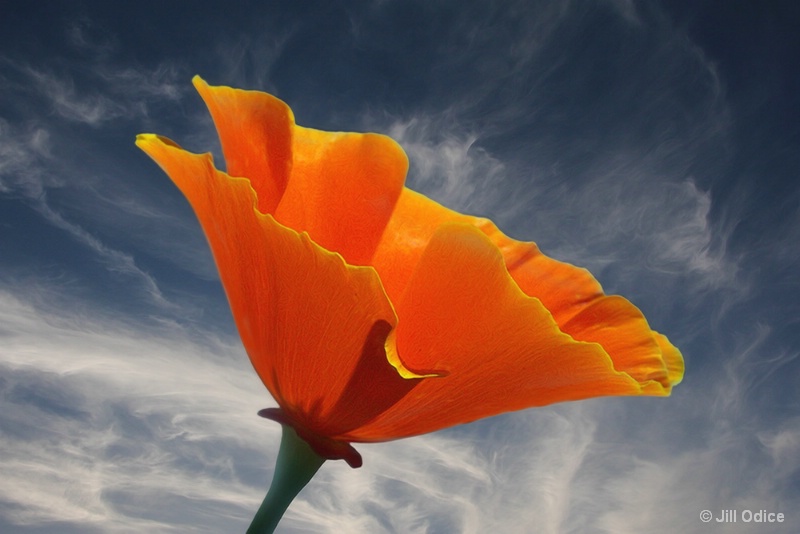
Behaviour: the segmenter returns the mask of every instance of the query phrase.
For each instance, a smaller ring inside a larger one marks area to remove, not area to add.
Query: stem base
[[[282,425],[282,438],[272,482],[269,490],[246,533],[249,534],[272,534],[283,515],[293,500],[302,489],[308,483],[326,459],[318,455],[307,442],[300,438],[293,428],[288,425]]]

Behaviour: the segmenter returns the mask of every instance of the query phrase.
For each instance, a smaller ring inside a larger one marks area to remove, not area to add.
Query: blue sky
[[[453,208],[491,218],[512,237],[536,241],[548,255],[590,268],[607,290],[630,298],[685,353],[687,376],[669,399],[601,399],[512,413],[423,437],[359,447],[365,466],[354,471],[342,462],[328,462],[290,508],[279,532],[430,533],[755,533],[800,531],[799,288],[800,186],[800,10],[794,2],[517,1],[143,2],[4,2],[0,20],[0,532],[10,533],[244,532],[268,485],[279,443],[279,426],[255,415],[273,403],[240,346],[207,244],[189,206],[163,173],[132,145],[137,132],[163,133],[195,152],[211,151],[222,162],[213,124],[189,81],[198,73],[211,83],[269,91],[291,104],[299,124],[322,129],[384,132],[399,140],[411,158],[408,185]],[[701,523],[703,509],[767,510],[786,514],[784,524]]]

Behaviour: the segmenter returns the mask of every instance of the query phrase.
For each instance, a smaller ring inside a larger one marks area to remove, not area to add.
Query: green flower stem
[[[246,534],[269,534],[273,533],[283,515],[290,504],[304,486],[308,483],[324,462],[324,458],[315,453],[308,443],[298,436],[294,429],[287,425],[282,425],[282,438],[272,482],[268,492]]]

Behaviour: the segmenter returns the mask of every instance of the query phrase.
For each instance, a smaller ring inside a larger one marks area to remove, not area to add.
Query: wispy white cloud
[[[103,94],[97,93],[82,94],[75,86],[74,81],[69,77],[57,75],[53,73],[33,68],[28,68],[27,73],[30,77],[36,89],[50,104],[56,114],[65,119],[94,126],[126,115],[128,111],[125,106]]]
[[[87,16],[81,16],[67,23],[65,29],[65,34],[66,40],[69,46],[83,53],[91,59],[95,61],[108,59],[118,48],[119,44],[118,40],[111,31],[101,25],[96,21]]]
[[[80,89],[71,74],[57,74],[50,69],[28,66],[23,69],[31,81],[33,87],[49,104],[53,112],[61,118],[95,127],[117,119],[129,119],[148,116],[150,105],[166,99],[177,100],[182,93],[184,84],[177,84],[178,71],[170,65],[162,65],[153,70],[148,70],[101,65],[91,71],[95,79],[89,85],[92,89]]]
[[[601,498],[606,507],[598,518],[599,532],[628,533],[647,531],[667,534],[673,532],[707,532],[708,525],[700,520],[700,511],[709,510],[718,518],[721,510],[738,509],[739,522],[724,524],[725,530],[742,534],[765,532],[765,523],[741,521],[742,510],[781,512],[787,517],[785,523],[768,525],[776,532],[794,532],[800,521],[792,512],[800,502],[795,491],[787,491],[789,481],[796,478],[800,464],[794,460],[799,446],[796,419],[766,416],[758,406],[759,384],[774,372],[797,357],[797,353],[769,357],[769,331],[758,329],[742,337],[739,343],[729,349],[730,358],[723,372],[714,368],[694,372],[694,381],[704,385],[679,394],[677,410],[661,419],[664,425],[677,424],[680,432],[690,432],[680,449],[676,449],[677,441],[664,439],[658,448],[656,458],[641,457],[632,462],[622,476],[610,476]],[[674,452],[664,454],[671,447]]]
[[[683,274],[691,277],[694,283],[716,288],[733,286],[736,280],[737,270],[736,260],[726,254],[728,235],[725,228],[716,227],[710,218],[712,198],[708,192],[700,190],[692,180],[679,181],[671,177],[658,176],[653,170],[630,160],[623,166],[604,171],[599,170],[591,180],[563,194],[559,208],[565,212],[580,214],[580,233],[574,232],[571,242],[567,240],[556,253],[579,262],[593,262],[597,265],[615,263],[622,269],[623,262],[629,263],[628,271],[651,271],[674,275]],[[636,277],[635,272],[624,272],[625,277]]]
[[[146,114],[148,101],[159,102],[165,100],[176,101],[186,93],[188,84],[181,70],[172,64],[164,63],[152,69],[110,66],[96,70],[95,74],[108,84],[111,91],[119,95],[120,100],[136,103],[141,111]]]
[[[10,194],[20,194],[27,197],[37,197],[42,194],[45,188],[58,185],[57,181],[44,175],[41,161],[51,158],[51,137],[49,132],[46,128],[39,126],[15,126],[0,117],[0,192]]]
[[[162,308],[171,308],[175,309],[176,305],[165,298],[154,277],[137,266],[133,256],[108,246],[82,227],[65,219],[61,214],[53,210],[43,198],[33,204],[39,213],[49,222],[67,233],[79,243],[94,252],[106,265],[110,271],[131,277],[137,280],[142,284],[144,291],[155,304]]]
[[[472,209],[485,209],[498,194],[497,185],[502,179],[504,168],[503,163],[475,144],[477,137],[466,133],[455,125],[449,130],[440,118],[421,116],[391,124],[387,132],[389,136],[398,141],[407,153],[410,159],[409,186],[434,198],[450,207],[468,212]]]
[[[781,428],[763,431],[759,433],[758,440],[765,448],[772,462],[772,467],[776,476],[775,481],[789,483],[796,474],[800,473],[800,417],[787,419]]]
[[[155,201],[161,197],[160,193],[151,188],[143,192],[144,185],[134,187],[123,182],[112,188],[84,178],[85,169],[73,162],[54,157],[52,153],[54,142],[63,152],[65,140],[61,138],[53,140],[48,130],[41,127],[15,127],[0,118],[0,193],[23,199],[49,224],[62,231],[93,254],[110,271],[136,280],[145,299],[162,308],[173,308],[177,305],[165,297],[155,277],[137,264],[133,254],[105,241],[85,227],[66,216],[49,200],[48,193],[54,190],[78,192],[69,206],[70,211],[80,213],[84,220],[119,235],[127,234],[133,226],[142,230],[126,241],[139,244],[138,250],[172,263],[207,280],[217,279],[216,271],[196,222],[186,209],[182,210],[183,218],[167,211],[169,206]],[[172,230],[167,233],[158,232],[167,224]],[[116,168],[115,173],[125,172]]]
[[[103,53],[92,54],[85,64],[66,61],[62,58],[56,57],[49,61],[33,63],[15,58],[0,56],[0,63],[9,74],[4,81],[4,91],[13,96],[17,104],[17,111],[28,115],[27,120],[35,120],[40,123],[47,123],[56,118],[97,128],[117,120],[145,119],[151,112],[152,107],[166,100],[177,101],[187,90],[185,82],[190,76],[181,72],[174,64],[166,61],[153,67],[122,65],[115,63],[109,54],[111,50],[103,48]]]
[[[125,169],[112,169],[103,180],[92,182],[83,186],[70,204],[70,209],[79,214],[85,225],[102,229],[106,235],[123,236],[128,248],[140,254],[166,262],[203,280],[218,280],[218,275],[205,238],[189,205],[177,191],[170,188],[170,180],[157,165],[149,165],[145,155],[141,154],[145,169],[157,179],[152,182],[138,179]],[[173,194],[164,194],[165,189]]]
[[[129,233],[131,227],[158,227],[159,221],[168,220],[173,228],[181,226],[181,222],[157,201],[162,195],[161,191],[125,177],[127,167],[109,162],[100,147],[91,159],[84,156],[90,136],[75,134],[71,129],[78,123],[102,129],[117,120],[146,119],[152,106],[167,100],[174,101],[182,96],[186,83],[177,84],[178,70],[165,62],[152,69],[116,65],[109,57],[114,48],[88,41],[84,34],[91,25],[86,19],[71,30],[73,45],[88,53],[95,68],[86,69],[57,57],[48,64],[35,65],[19,60],[0,56],[0,63],[8,72],[3,89],[14,98],[17,108],[8,116],[20,116],[14,121],[0,117],[0,192],[24,199],[46,222],[63,231],[88,250],[111,271],[138,280],[145,298],[160,307],[175,306],[166,299],[153,276],[138,265],[134,255],[143,251],[176,264],[207,279],[214,279],[216,275],[201,238],[189,231],[172,233],[142,232],[137,252],[121,250],[106,234],[97,234],[90,226],[116,231],[117,236]],[[57,187],[61,196],[47,194]]]
[[[186,522],[205,523],[205,518],[191,517],[191,502],[200,500],[212,507],[227,507],[241,521],[258,500],[232,469],[229,454],[245,455],[239,461],[254,463],[264,444],[277,441],[277,429],[259,423],[254,413],[268,399],[240,349],[229,343],[179,331],[142,334],[108,317],[73,316],[53,308],[49,298],[40,298],[50,309],[35,308],[4,291],[0,300],[3,328],[3,451],[3,501],[19,504],[8,518],[18,524],[41,525],[57,521],[100,526],[105,532],[181,531]],[[172,521],[166,520],[170,504],[184,500],[185,510]],[[144,515],[136,507],[136,503],[151,502]],[[212,525],[206,532],[219,531]]]
[[[276,88],[272,76],[272,70],[278,60],[282,57],[286,44],[292,37],[300,24],[296,23],[283,24],[278,27],[272,28],[260,34],[253,34],[247,35],[237,34],[234,39],[222,39],[217,42],[212,56],[218,64],[218,68],[213,69],[218,72],[219,79],[207,80],[213,84],[219,84],[245,88],[251,88],[276,93]],[[204,73],[192,73],[204,76],[208,75]]]

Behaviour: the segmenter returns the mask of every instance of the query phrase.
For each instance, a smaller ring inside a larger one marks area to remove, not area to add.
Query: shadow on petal
[[[321,415],[321,401],[311,404],[316,407],[299,414],[288,408],[270,408],[259,411],[260,416],[293,427],[298,434],[311,445],[316,452],[327,459],[344,459],[352,467],[360,467],[362,457],[350,444],[335,437],[366,425],[394,405],[420,384],[424,378],[403,378],[386,359],[384,345],[392,327],[388,322],[380,320],[373,324],[366,339],[360,356],[341,396],[335,404],[327,417]]]
[[[387,360],[384,345],[392,327],[387,321],[379,320],[373,324],[365,341],[361,354],[341,395],[325,419],[306,423],[315,433],[334,437],[363,426],[390,408],[421,383],[423,378],[403,378]]]

